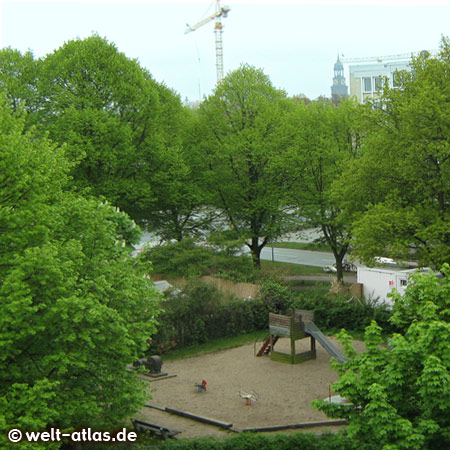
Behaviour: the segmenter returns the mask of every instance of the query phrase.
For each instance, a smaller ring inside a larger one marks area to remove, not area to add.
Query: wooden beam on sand
[[[165,412],[167,411],[165,409],[154,405],[146,404],[143,406],[150,408]]]
[[[253,428],[243,429],[240,431],[245,432],[264,432],[279,431],[288,429],[292,429],[309,428],[319,426],[332,426],[347,425],[349,421],[345,420],[333,420],[329,421],[313,422],[285,425],[273,426]]]
[[[171,378],[177,377],[177,374],[165,376],[160,378],[152,378],[144,374],[136,374],[137,378],[138,378],[145,381],[152,382],[164,380]]]
[[[233,424],[231,423],[226,423],[218,420],[197,415],[189,412],[185,412],[170,408],[166,407],[165,410],[166,411],[170,413],[195,420],[204,423],[220,427],[221,428],[231,428]]]

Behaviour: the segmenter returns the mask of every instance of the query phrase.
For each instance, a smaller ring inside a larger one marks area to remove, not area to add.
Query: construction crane
[[[342,63],[366,63],[377,62],[381,63],[387,61],[394,60],[398,61],[405,60],[410,60],[415,57],[422,56],[426,54],[436,55],[439,52],[435,50],[432,51],[422,50],[423,51],[391,55],[383,56],[372,57],[350,58],[341,58],[340,61]]]
[[[215,13],[192,26],[188,26],[184,34],[194,31],[205,24],[215,19],[215,25],[214,29],[215,37],[216,57],[216,61],[217,83],[220,83],[224,76],[223,61],[222,27],[221,18],[222,17],[226,18],[230,8],[226,6],[222,6],[220,3],[220,0],[216,0]]]

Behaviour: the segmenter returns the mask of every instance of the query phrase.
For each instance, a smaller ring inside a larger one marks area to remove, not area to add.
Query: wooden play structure
[[[293,364],[299,363],[316,358],[316,340],[323,346],[328,353],[342,363],[347,359],[339,351],[318,328],[314,323],[314,311],[294,309],[289,316],[271,313],[269,313],[269,335],[262,345],[256,356],[261,356],[265,354],[270,354],[271,360]],[[286,337],[290,339],[290,353],[283,353],[274,350],[274,346],[280,337]],[[296,340],[301,339],[310,337],[310,350],[305,352],[296,353],[295,344]]]

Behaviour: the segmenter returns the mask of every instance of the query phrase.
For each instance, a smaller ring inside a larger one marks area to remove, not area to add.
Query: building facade
[[[387,82],[390,88],[396,87],[396,72],[410,69],[409,60],[404,61],[380,62],[375,63],[349,65],[350,97],[356,97],[359,102],[364,103],[369,100],[376,100],[381,93],[385,82]]]

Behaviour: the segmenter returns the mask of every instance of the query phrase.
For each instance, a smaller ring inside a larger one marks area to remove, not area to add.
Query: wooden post
[[[291,364],[294,364],[295,362],[295,353],[296,355],[295,348],[295,343],[294,328],[295,318],[293,312],[291,317],[290,324],[290,338],[291,356],[290,361],[291,359]]]

